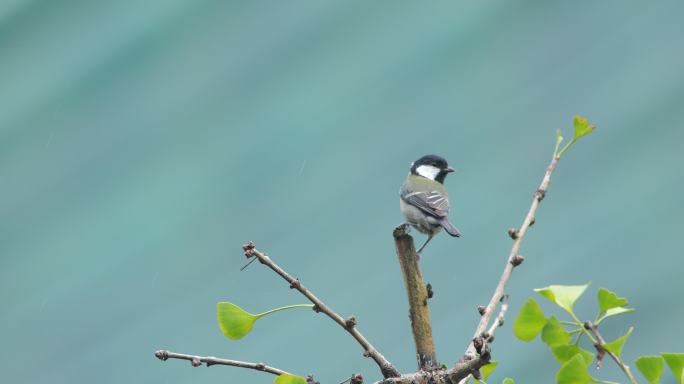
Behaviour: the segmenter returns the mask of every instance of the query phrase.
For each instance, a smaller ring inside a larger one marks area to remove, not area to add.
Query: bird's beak
[[[455,169],[451,167],[447,167],[445,170],[446,174],[447,173],[455,172]]]

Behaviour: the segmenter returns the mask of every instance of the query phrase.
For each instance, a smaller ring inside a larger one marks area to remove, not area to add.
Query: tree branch
[[[155,356],[164,362],[168,359],[178,359],[191,361],[192,366],[197,367],[201,366],[204,362],[207,366],[216,365],[224,365],[252,369],[277,375],[290,374],[290,373],[277,368],[271,367],[263,363],[246,362],[234,360],[212,357],[206,357],[183,354],[164,350],[155,351]]]
[[[333,320],[354,337],[364,350],[364,356],[370,357],[376,362],[385,378],[397,377],[401,376],[394,366],[356,329],[356,320],[353,316],[346,319],[343,318],[324,303],[309,290],[302,285],[299,280],[292,277],[272,260],[268,255],[256,249],[254,243],[250,242],[242,246],[247,258],[255,257],[263,264],[267,266],[279,275],[289,283],[291,289],[296,289],[314,304],[314,311],[323,313]]]
[[[410,308],[409,313],[416,350],[419,370],[432,370],[438,367],[432,334],[430,313],[428,305],[429,295],[419,267],[413,238],[407,234],[407,224],[397,226],[393,232],[397,252],[406,288]]]
[[[595,336],[596,340],[594,345],[599,355],[597,356],[602,356],[604,354],[608,354],[615,362],[625,374],[628,378],[632,384],[638,384],[635,378],[631,372],[629,366],[626,365],[619,356],[609,350],[605,348],[606,341],[599,332],[597,326],[589,320],[584,324],[584,328],[590,332]],[[598,361],[600,362],[600,357]]]
[[[547,168],[541,183],[535,193],[529,210],[520,228],[509,230],[509,234],[514,241],[505,267],[498,284],[487,306],[481,311],[482,315],[475,332],[474,337],[481,335],[487,327],[491,316],[498,302],[500,302],[504,294],[506,285],[515,267],[521,264],[524,258],[518,254],[522,242],[528,230],[535,220],[535,214],[540,203],[545,196],[549,186],[551,176],[555,169],[560,158],[556,145],[552,159]],[[476,350],[471,342],[465,354],[472,356]]]

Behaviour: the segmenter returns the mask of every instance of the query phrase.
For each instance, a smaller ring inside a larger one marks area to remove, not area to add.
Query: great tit
[[[429,241],[443,228],[453,237],[460,237],[460,232],[448,221],[449,203],[447,189],[442,185],[447,174],[453,172],[453,168],[449,167],[445,159],[436,155],[425,155],[412,163],[409,174],[400,188],[400,210],[409,224],[420,232],[428,235],[427,239],[417,252],[420,254]]]

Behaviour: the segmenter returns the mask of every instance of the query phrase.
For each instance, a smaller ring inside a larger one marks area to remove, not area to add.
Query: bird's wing
[[[447,217],[449,209],[449,203],[448,198],[439,191],[434,190],[432,191],[420,191],[401,194],[401,198],[406,202],[418,208],[427,214],[432,216],[438,219],[442,219]]]

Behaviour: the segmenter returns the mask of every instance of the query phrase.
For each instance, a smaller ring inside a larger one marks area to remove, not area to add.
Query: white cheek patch
[[[440,172],[440,169],[434,166],[430,165],[421,165],[416,169],[416,173],[420,175],[421,176],[434,180]]]

